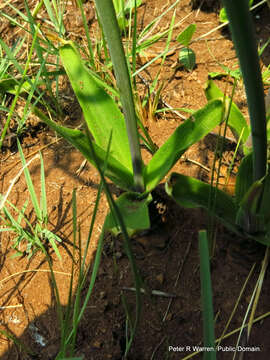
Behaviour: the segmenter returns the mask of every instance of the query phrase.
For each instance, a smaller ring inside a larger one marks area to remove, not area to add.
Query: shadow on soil
[[[208,226],[205,214],[199,210],[186,210],[179,207],[168,198],[163,189],[159,188],[155,194],[151,210],[152,218],[152,230],[133,239],[133,250],[140,273],[148,291],[142,295],[143,306],[139,328],[129,355],[129,360],[172,359],[183,359],[192,352],[187,349],[197,345],[202,346],[202,318],[200,302],[199,260],[198,249],[198,231]],[[126,339],[126,314],[123,307],[123,297],[131,315],[134,316],[135,308],[135,294],[131,289],[134,285],[128,260],[124,252],[121,237],[114,238],[107,236],[104,244],[103,255],[95,287],[78,330],[75,355],[94,360],[108,359],[117,360],[123,359]],[[262,247],[243,246],[243,239],[238,239],[218,225],[217,229],[215,254],[211,262],[215,313],[216,319],[216,336],[221,334],[230,316],[246,278],[255,261],[257,264],[227,332],[240,327],[259,273],[263,251]],[[29,324],[16,345],[10,343],[9,349],[0,360],[17,359],[55,359],[60,345],[60,333],[57,319],[56,302],[51,287],[51,302],[47,311]],[[268,338],[270,323],[267,318],[253,326],[249,343],[244,346],[256,347],[256,359],[268,359],[270,348]],[[255,317],[269,311],[269,276],[266,276],[258,309]],[[237,335],[229,337],[220,344],[224,347],[234,347],[237,341]],[[217,359],[230,359],[234,354],[230,351],[220,350]],[[169,297],[150,295],[151,290],[159,290]],[[254,353],[246,350],[244,359],[254,359]],[[183,349],[175,352],[169,349],[173,346]],[[83,299],[87,291],[87,285],[83,291]]]

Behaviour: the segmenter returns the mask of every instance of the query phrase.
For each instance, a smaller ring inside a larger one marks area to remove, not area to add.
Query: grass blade
[[[46,188],[45,177],[44,164],[43,158],[41,152],[40,154],[40,162],[41,166],[40,170],[41,176],[41,193],[40,206],[43,222],[46,225],[48,221],[47,205]]]
[[[30,173],[28,169],[25,165],[26,165],[26,163],[21,146],[19,140],[17,140],[17,143],[21,160],[22,164],[24,167],[24,173],[26,181],[27,186],[29,191],[31,200],[38,220],[42,221],[42,214],[37,197],[35,191],[33,183],[31,178]]]
[[[260,179],[266,174],[267,154],[266,121],[264,94],[261,74],[254,28],[249,10],[248,1],[244,0],[230,1],[232,0],[222,0],[229,20],[229,25],[231,30],[234,43],[239,60],[245,86],[250,118],[253,149],[253,180],[255,181]]]
[[[135,191],[144,191],[143,168],[143,164],[141,156],[138,133],[135,107],[134,102],[131,85],[130,76],[123,47],[120,36],[120,33],[114,8],[113,4],[111,0],[96,0],[95,2],[102,26],[108,45],[113,65],[120,94],[120,98],[123,108],[128,136],[134,176]]]
[[[207,235],[206,231],[199,231],[199,243],[200,265],[201,293],[202,305],[203,316],[203,320],[204,346],[208,348],[213,349],[212,351],[205,351],[203,358],[205,360],[215,360],[216,358],[215,344],[214,323],[214,317],[212,299],[213,301],[212,292],[211,279],[210,270],[209,251],[208,246]]]

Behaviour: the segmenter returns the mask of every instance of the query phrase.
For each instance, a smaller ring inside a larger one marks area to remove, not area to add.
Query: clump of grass
[[[18,178],[18,176],[14,179],[6,195],[1,197],[1,205],[0,210],[2,214],[1,217],[4,225],[0,229],[0,231],[9,231],[15,234],[14,243],[13,247],[16,249],[17,256],[26,256],[30,257],[38,251],[44,251],[47,245],[50,244],[61,261],[61,256],[57,246],[57,245],[63,241],[55,234],[48,229],[48,219],[46,193],[45,180],[44,165],[42,157],[40,153],[41,169],[41,191],[40,202],[38,200],[30,174],[23,153],[20,143],[18,142],[18,146],[26,182],[31,201],[36,218],[32,224],[25,213],[28,205],[28,201],[25,202],[23,207],[20,210],[7,200],[9,194],[12,188],[12,186]],[[17,218],[14,217],[9,209],[18,214]]]

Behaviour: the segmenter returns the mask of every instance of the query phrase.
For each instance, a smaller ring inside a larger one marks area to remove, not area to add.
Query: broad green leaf
[[[152,199],[151,194],[143,198],[139,197],[137,193],[124,193],[115,202],[119,209],[123,218],[127,231],[130,236],[134,234],[137,230],[145,230],[150,228],[150,223],[148,206]],[[107,231],[111,231],[115,236],[121,232],[117,221],[113,215],[111,211],[107,216],[105,222],[104,227]]]
[[[179,51],[179,63],[184,66],[185,69],[190,71],[193,70],[196,64],[196,57],[195,52],[191,49],[187,47],[184,48]]]
[[[270,214],[269,210],[270,188],[270,173],[266,177],[261,180],[257,181],[251,185],[242,200],[237,215],[237,222],[244,230],[248,235],[253,235],[252,238],[257,241],[265,245],[270,246]]]
[[[220,10],[219,17],[220,22],[224,23],[229,21],[228,20],[227,14],[225,8],[223,8]],[[252,6],[253,2],[253,0],[249,0],[249,6]]]
[[[180,205],[189,208],[196,208],[200,207],[206,209],[211,215],[216,217],[229,228],[238,233],[235,223],[237,209],[235,203],[231,197],[223,191],[212,187],[208,184],[194,178],[174,173],[173,173],[166,184],[166,192]],[[215,208],[209,203],[210,196],[215,196]]]
[[[220,22],[221,22],[223,23],[228,21],[228,20],[225,8],[223,8],[220,10],[219,17]]]
[[[234,102],[232,102],[231,105],[230,114],[228,120],[228,125],[232,131],[236,136],[237,140],[238,140],[242,132],[243,132],[241,139],[244,144],[247,141],[250,131],[246,121],[240,110]],[[218,87],[213,80],[208,80],[206,84],[205,90],[205,94],[208,101],[215,99],[221,99],[221,100],[225,98],[226,104],[227,105],[229,105],[230,100],[228,96],[224,97],[223,93]]]
[[[135,8],[135,0],[129,0],[125,2],[124,10],[125,14],[127,14],[132,10]],[[137,0],[136,2],[136,6],[137,8],[141,6],[142,2],[142,0]]]
[[[253,183],[242,199],[239,208],[237,212],[236,220],[236,224],[242,228],[246,233],[250,234],[254,234],[266,231],[264,215],[260,213],[260,202],[262,197],[264,185],[263,187],[263,179],[257,181]]]
[[[144,174],[146,187],[146,191],[152,191],[170,170],[186,150],[192,145],[197,142],[205,136],[222,121],[222,113],[223,105],[221,100],[215,100],[210,102],[203,108],[194,113],[193,115],[177,128],[173,134],[169,138],[159,149],[154,155],[144,170]]]
[[[208,77],[211,79],[219,79],[225,77],[229,75],[234,78],[238,80],[240,80],[242,76],[241,74],[241,70],[240,69],[232,70],[229,68],[223,65],[222,64],[222,68],[223,68],[225,72],[210,72],[208,73]]]
[[[53,121],[48,118],[46,115],[36,108],[33,108],[34,113],[48,125],[60,135],[68,141],[82,153],[87,160],[95,166],[94,160],[91,156],[91,149],[90,149],[87,136],[82,132],[78,130],[74,129],[67,128],[59,125]],[[109,178],[118,186],[123,189],[131,190],[133,186],[133,177],[132,172],[123,165],[110,154],[107,161],[105,175]],[[104,163],[106,158],[106,151],[99,146],[93,143],[94,150],[98,160],[100,163]]]
[[[243,158],[239,167],[236,179],[235,192],[235,198],[236,204],[240,205],[241,202],[248,190],[252,185],[253,181],[253,175],[252,177],[253,171],[252,156],[252,152],[250,154]]]
[[[193,35],[196,30],[196,24],[190,24],[177,36],[176,40],[181,44],[186,47],[189,46],[191,40]]]
[[[114,101],[85,66],[78,51],[72,42],[68,42],[60,48],[59,52],[64,66],[74,91],[77,97],[83,112],[85,120],[89,129],[95,140],[96,144],[105,151],[107,147],[111,131],[112,132],[111,155],[120,163],[129,170],[132,171],[131,157],[125,123],[123,115]]]

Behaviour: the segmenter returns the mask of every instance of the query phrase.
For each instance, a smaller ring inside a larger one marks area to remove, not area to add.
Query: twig
[[[157,290],[152,290],[151,293],[151,295],[164,297],[171,298],[175,298],[179,296],[177,295],[168,293]],[[133,287],[122,287],[122,290],[132,291],[134,292],[137,290]],[[143,295],[144,294],[146,293],[145,289],[141,288],[140,287],[140,291]]]
[[[51,272],[51,270],[41,269],[28,269],[30,270],[26,270],[22,271],[12,274],[9,276],[1,280],[0,283],[1,284],[16,276],[20,275],[24,273],[35,272]],[[54,271],[54,274],[59,274],[68,276],[72,276],[70,275],[72,274],[63,272],[58,271]]]
[[[2,310],[6,309],[15,308],[21,307],[24,305],[20,304],[17,304],[19,305],[14,305],[4,306],[0,306],[1,311]]]

